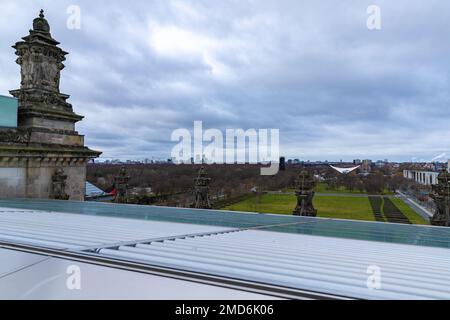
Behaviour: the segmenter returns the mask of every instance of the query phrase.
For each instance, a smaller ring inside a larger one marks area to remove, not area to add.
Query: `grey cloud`
[[[87,116],[78,126],[90,146],[104,151],[104,157],[167,158],[174,143],[169,141],[172,130],[185,127],[192,128],[194,120],[203,120],[205,128],[280,128],[282,152],[286,156],[313,159],[389,158],[395,160],[409,160],[413,157],[430,159],[439,154],[450,152],[445,144],[450,135],[447,123],[450,115],[449,101],[450,44],[447,40],[450,27],[450,14],[446,0],[418,1],[377,1],[382,11],[382,31],[369,31],[366,27],[366,8],[372,1],[223,1],[102,1],[68,0],[56,1],[2,0],[2,8],[8,19],[0,21],[0,95],[19,86],[19,71],[11,45],[25,35],[38,11],[42,6],[52,27],[52,33],[64,49],[70,52],[62,77],[62,91],[71,95],[71,101],[76,111]],[[66,8],[73,4],[79,5],[82,11],[82,30],[66,29]]]

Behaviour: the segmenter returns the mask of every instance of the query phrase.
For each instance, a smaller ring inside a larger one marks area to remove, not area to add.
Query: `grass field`
[[[331,189],[327,189],[327,184],[322,182],[323,183],[317,183],[316,188],[315,186],[315,191],[321,193],[342,193],[361,194],[365,194],[365,192],[354,189],[356,190],[351,190],[351,191],[344,187],[335,188]]]
[[[331,189],[327,189],[327,184],[322,182],[317,184],[315,188],[315,191],[319,193],[335,193],[362,194],[368,194],[364,191],[354,190],[348,190],[347,188],[343,187],[335,188]],[[394,193],[390,191],[386,189],[387,190],[384,190],[382,194],[387,195],[391,195]]]
[[[257,197],[253,197],[229,206],[222,208],[225,210],[238,211],[255,212],[266,213],[287,214],[291,214],[296,205],[296,199],[295,195],[279,194],[280,195],[270,194],[266,194],[261,196],[259,202]]]
[[[338,196],[316,196],[313,201],[315,207],[318,211],[318,217],[323,217],[341,219],[348,219],[374,221],[375,219],[368,198],[364,197]],[[266,213],[283,214],[291,214],[296,205],[296,196],[287,194],[264,194],[260,198],[254,197],[250,198],[235,204],[224,207],[223,210]],[[400,199],[394,198],[392,200],[396,205],[413,224],[428,224],[425,220],[417,214]]]
[[[334,196],[316,196],[313,201],[314,206],[318,211],[318,216],[323,217],[341,219],[347,219],[362,220],[373,221],[375,220],[368,198],[364,197],[354,198],[356,197]]]
[[[367,220],[374,220],[371,208],[367,198],[360,198],[340,196],[316,196],[314,199],[314,205],[318,212],[318,217],[342,218],[346,219]],[[279,194],[281,195],[265,194],[258,199],[256,197],[245,200],[236,204],[225,207],[224,210],[257,212],[264,213],[291,214],[296,205],[296,197],[293,195]]]

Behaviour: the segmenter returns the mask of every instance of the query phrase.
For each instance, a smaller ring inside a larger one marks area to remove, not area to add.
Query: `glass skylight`
[[[107,203],[45,200],[24,199],[0,200],[0,207],[19,208],[37,210],[62,212],[91,215],[172,222],[239,228],[256,228],[260,230],[343,238],[405,244],[450,248],[450,228],[426,226],[344,220],[322,218],[302,217],[287,215],[261,214],[213,210],[206,210],[152,206],[130,205]]]

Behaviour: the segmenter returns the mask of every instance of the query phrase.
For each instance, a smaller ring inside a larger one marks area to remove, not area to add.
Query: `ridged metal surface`
[[[194,299],[220,299],[224,300],[237,299],[248,299],[255,300],[276,299],[276,297],[260,293],[254,293],[232,288],[226,288],[210,284],[187,281],[159,275],[107,267],[97,264],[85,263],[68,259],[56,258],[0,248],[0,300],[6,299],[10,300],[19,299],[45,300],[102,299],[181,299],[185,300]],[[66,271],[68,267],[74,265],[79,266],[81,273],[81,290],[68,290],[67,285],[68,275]]]
[[[418,245],[435,247],[450,248],[450,228],[389,223],[377,223],[364,221],[344,220],[324,218],[302,217],[290,215],[245,213],[239,212],[167,207],[119,204],[98,202],[62,201],[35,199],[0,199],[0,207],[76,213],[77,214],[110,217],[118,217],[139,220],[148,220],[165,222],[186,223],[199,225],[218,226],[229,228],[248,228],[273,226],[270,231],[351,239]]]
[[[244,231],[218,235],[140,244],[133,246],[121,246],[119,250],[101,249],[101,254],[118,258],[145,261],[149,263],[243,279],[356,298],[379,299],[450,299],[450,250],[446,249],[363,241],[301,235],[295,235],[263,231]],[[379,267],[381,289],[371,289],[367,287],[368,267]]]
[[[178,223],[52,212],[17,209],[0,208],[0,240],[60,249],[70,249],[80,253],[89,248],[91,255],[111,259],[140,262],[150,265],[225,277],[346,297],[374,299],[450,299],[450,250],[446,248],[339,238],[322,236],[259,230],[235,229]],[[381,289],[367,288],[368,268],[379,267]],[[336,227],[333,232],[340,231]]]
[[[112,244],[123,241],[135,241],[152,238],[157,238],[191,233],[212,232],[227,228],[197,225],[128,219],[91,216],[53,212],[37,211],[18,209],[0,208],[0,240],[4,240],[56,248],[72,249]]]

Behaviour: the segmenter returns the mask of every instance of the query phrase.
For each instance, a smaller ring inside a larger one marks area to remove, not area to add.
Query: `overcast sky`
[[[192,129],[194,120],[202,120],[205,128],[276,128],[280,129],[281,154],[290,157],[314,160],[351,160],[357,158],[385,159],[405,161],[450,158],[450,4],[448,0],[344,1],[313,0],[205,1],[162,0],[158,1],[42,1],[0,0],[0,95],[19,87],[19,70],[11,45],[27,34],[33,19],[43,7],[53,36],[69,54],[62,74],[61,91],[68,94],[76,112],[87,117],[76,126],[79,132],[86,135],[86,143],[89,147],[103,151],[103,158],[141,159],[146,158],[168,158],[175,143],[170,141],[171,132],[178,128]],[[368,16],[366,9],[371,3],[381,7],[381,30],[368,30],[366,23]],[[67,7],[77,4],[81,10],[81,27],[78,31],[67,28]]]

